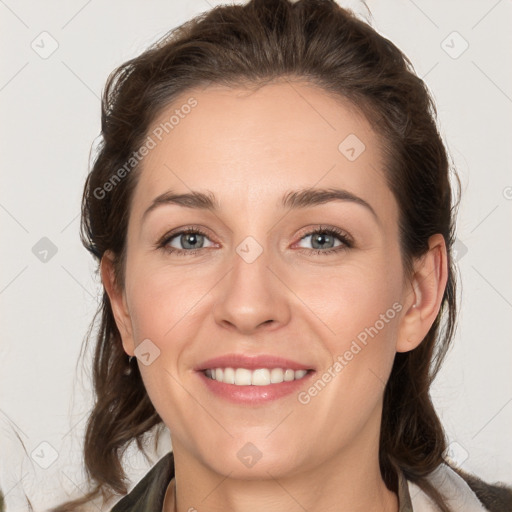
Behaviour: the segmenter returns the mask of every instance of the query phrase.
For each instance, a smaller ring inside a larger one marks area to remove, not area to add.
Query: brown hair
[[[429,389],[452,339],[456,315],[456,289],[451,249],[454,239],[454,208],[449,176],[450,167],[445,148],[437,129],[435,107],[425,84],[414,72],[411,63],[395,45],[332,0],[252,0],[248,4],[218,6],[173,30],[141,55],[121,65],[108,79],[102,102],[101,142],[85,187],[82,210],[82,242],[99,262],[107,249],[116,255],[115,269],[118,285],[122,287],[127,228],[131,197],[137,182],[137,166],[106,193],[104,186],[140,147],[157,115],[179,95],[192,88],[211,84],[260,86],[274,79],[300,79],[319,86],[326,92],[350,101],[364,113],[381,138],[386,158],[386,176],[400,210],[400,240],[405,271],[410,272],[413,259],[425,253],[430,235],[441,233],[446,241],[449,260],[449,273],[440,313],[422,343],[414,351],[397,354],[385,391],[379,454],[381,471],[386,485],[396,491],[395,466],[432,497],[444,512],[449,510],[443,499],[425,477],[443,461],[446,445],[444,432],[431,400]],[[130,363],[124,351],[108,297],[104,291],[93,366],[95,403],[87,424],[84,451],[84,462],[93,487],[85,497],[53,509],[59,512],[71,510],[95,497],[127,493],[126,478],[120,459],[129,442],[135,440],[141,449],[143,435],[162,422],[146,392],[136,363]]]

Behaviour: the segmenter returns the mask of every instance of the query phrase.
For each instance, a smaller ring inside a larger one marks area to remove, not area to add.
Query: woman
[[[94,487],[83,499],[57,507],[55,511],[74,510],[96,497],[127,494],[120,458],[129,441],[140,441],[156,425],[168,426],[173,448],[112,511],[333,510],[511,510],[512,492],[451,468],[444,458],[445,436],[428,392],[453,335],[456,315],[454,269],[451,253],[454,236],[454,211],[447,155],[435,124],[435,109],[424,83],[414,74],[407,58],[391,43],[331,0],[254,0],[243,6],[220,6],[178,28],[140,56],[124,64],[109,78],[103,102],[101,146],[85,187],[82,223],[84,244],[98,260],[105,289],[94,366],[96,402],[87,427],[84,451],[86,467]]]

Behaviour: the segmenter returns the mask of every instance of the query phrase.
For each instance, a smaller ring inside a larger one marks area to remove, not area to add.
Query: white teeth
[[[306,370],[296,370],[295,373],[295,380],[298,380],[305,376],[307,372]]]
[[[237,368],[235,371],[235,384],[238,385],[250,385],[251,383],[251,371],[247,369],[243,368]]]
[[[205,370],[205,375],[210,378],[219,382],[241,386],[255,385],[256,386],[263,386],[302,379],[307,374],[307,370],[298,370],[275,368],[270,369],[262,368],[254,370],[250,370],[245,368],[231,368],[218,368]]]
[[[295,376],[295,372],[291,369],[287,369],[284,373],[284,381],[290,381],[294,380]]]
[[[270,371],[270,382],[273,383],[280,383],[284,381],[283,377],[284,373],[282,369],[280,368],[275,368]]]
[[[235,384],[235,372],[233,368],[225,368],[224,371],[223,378],[223,382],[230,384]]]
[[[269,385],[270,383],[270,371],[267,369],[256,369],[256,370],[252,372],[252,376],[251,381],[252,385],[262,386]]]

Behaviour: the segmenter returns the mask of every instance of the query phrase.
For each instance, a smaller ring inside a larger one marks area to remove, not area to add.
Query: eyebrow
[[[319,205],[334,201],[343,201],[355,203],[364,207],[372,213],[377,221],[378,217],[375,211],[367,201],[344,189],[332,188],[323,189],[315,188],[305,188],[307,189],[293,190],[284,194],[281,200],[282,207],[289,210],[302,209]],[[142,219],[144,221],[148,214],[159,206],[172,204],[188,208],[205,210],[216,212],[220,211],[220,206],[215,196],[212,192],[205,193],[197,191],[193,191],[189,193],[176,194],[171,189],[155,198],[143,214]]]

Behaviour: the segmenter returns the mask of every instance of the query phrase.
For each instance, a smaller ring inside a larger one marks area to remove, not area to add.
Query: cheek
[[[127,285],[129,301],[129,307],[136,344],[146,338],[151,339],[160,349],[164,349],[166,340],[171,340],[179,345],[179,338],[174,334],[182,329],[182,324],[189,322],[196,314],[197,306],[205,296],[209,288],[207,281],[195,270],[192,275],[189,270],[157,267],[153,268],[146,263],[137,265],[134,261],[130,281]]]
[[[339,292],[341,297],[337,304],[336,321],[336,337],[343,342],[357,340],[364,344],[370,339],[378,338],[381,343],[375,344],[375,350],[387,350],[389,343],[393,340],[396,326],[397,311],[400,307],[399,301],[401,296],[400,289],[396,284],[396,280],[388,279],[383,275],[367,270],[364,274],[360,274],[352,280],[346,278],[338,282]]]
[[[202,321],[198,317],[201,307],[208,299],[204,297],[215,281],[210,284],[204,277],[200,278],[195,271],[192,278],[191,272],[171,268],[153,267],[147,264],[137,264],[134,260],[129,280],[127,284],[131,319],[136,346],[144,340],[150,340],[157,357],[147,366],[139,362],[139,367],[144,384],[151,401],[166,425],[178,433],[184,433],[179,437],[187,437],[185,433],[193,420],[200,412],[192,407],[186,384],[191,363],[190,349],[196,339],[204,338],[200,332]]]
[[[366,338],[379,336],[383,338],[392,339],[395,332],[402,293],[402,271],[399,255],[387,258],[376,254],[368,254],[363,258],[355,259],[337,267],[319,269],[314,272],[302,273],[294,288],[297,294],[325,327],[323,339],[329,346],[331,355],[348,349],[351,340],[359,339],[364,343]]]
[[[165,412],[171,403],[173,409],[189,403],[187,396],[181,396],[175,380],[182,381],[187,380],[187,373],[196,361],[191,355],[197,341],[204,341],[209,338],[204,333],[205,317],[212,309],[210,292],[218,281],[219,269],[187,269],[169,265],[156,264],[136,256],[127,262],[127,288],[128,304],[136,347],[146,340],[150,340],[150,352],[158,355],[148,366],[138,363],[146,389],[151,399],[161,416],[165,416]],[[185,407],[183,415],[187,416]]]
[[[318,317],[326,328],[319,328],[317,332],[324,334],[319,338],[330,358],[317,376],[329,382],[324,388],[321,382],[314,389],[306,390],[305,402],[322,392],[323,398],[317,401],[319,408],[322,401],[326,407],[325,414],[336,414],[331,407],[346,414],[348,410],[363,417],[375,406],[381,395],[393,363],[400,316],[402,309],[402,268],[399,253],[389,258],[372,256],[332,271],[322,279],[320,273],[313,279],[305,279],[298,293]],[[320,413],[319,418],[326,420]]]
[[[323,307],[319,317],[330,330],[322,329],[324,336],[320,339],[330,358],[317,374],[317,378],[298,398],[312,422],[312,429],[322,430],[326,424],[339,426],[325,433],[325,447],[342,439],[348,443],[353,436],[364,428],[364,424],[379,406],[395,355],[395,344],[401,311],[402,273],[400,261],[375,258],[372,264],[351,265],[338,272],[334,272],[319,286],[302,288],[304,299],[313,309]]]

